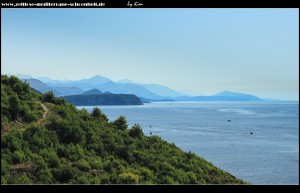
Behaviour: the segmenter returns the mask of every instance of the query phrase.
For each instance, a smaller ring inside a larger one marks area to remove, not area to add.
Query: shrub
[[[25,159],[25,156],[23,152],[18,150],[14,152],[12,156],[12,160],[14,164],[22,163]]]
[[[37,116],[33,113],[30,111],[26,111],[25,114],[24,118],[22,119],[26,122],[32,122],[37,120]]]
[[[83,159],[82,159],[78,161],[77,166],[80,170],[86,172],[91,170],[91,168],[87,161]]]
[[[132,129],[129,130],[129,136],[133,137],[134,138],[136,137],[141,138],[143,136],[143,132],[139,124],[135,124],[132,128]]]
[[[55,97],[53,91],[48,91],[50,92],[46,92],[43,96],[43,97],[42,101],[44,102],[55,103]]]
[[[113,122],[112,123],[113,126],[117,129],[122,130],[126,130],[128,126],[127,121],[125,117],[126,116],[121,116],[118,118]]]
[[[138,182],[139,176],[135,174],[128,172],[127,173],[123,173],[119,175],[120,182],[124,184],[138,184]]]

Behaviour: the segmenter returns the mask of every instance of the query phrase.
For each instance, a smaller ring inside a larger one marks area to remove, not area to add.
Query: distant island
[[[76,95],[66,96],[62,97],[65,98],[67,102],[71,103],[77,106],[90,106],[109,105],[143,105],[143,103],[140,98],[134,95],[130,94],[82,94],[80,95]]]

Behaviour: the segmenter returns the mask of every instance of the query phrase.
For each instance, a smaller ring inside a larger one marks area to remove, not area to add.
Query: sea
[[[123,114],[126,118],[130,127],[135,123],[140,124],[145,135],[157,135],[167,141],[176,145],[185,151],[191,151],[222,169],[237,177],[253,184],[299,184],[299,102],[206,102],[163,102],[145,103],[144,105],[132,106],[98,106],[108,117],[111,122]],[[78,109],[86,108],[90,113],[94,107],[89,106],[77,106]]]

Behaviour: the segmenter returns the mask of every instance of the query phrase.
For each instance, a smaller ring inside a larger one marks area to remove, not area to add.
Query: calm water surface
[[[131,127],[134,123],[139,123],[143,128],[144,133],[148,136],[151,131],[153,135],[157,135],[170,142],[174,142],[179,147],[186,151],[191,151],[211,162],[218,167],[227,171],[239,178],[255,184],[299,184],[299,102],[173,102],[171,103],[151,103],[140,106],[98,106],[108,117],[112,121],[121,115],[125,115]],[[85,108],[90,112],[93,107],[78,107],[79,109]]]

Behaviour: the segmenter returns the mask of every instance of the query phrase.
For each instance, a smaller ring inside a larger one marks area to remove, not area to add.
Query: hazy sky
[[[1,66],[2,74],[15,74],[19,73],[31,75],[35,77],[46,76],[55,79],[84,79],[98,74],[114,80],[129,79],[136,82],[161,84],[177,90],[189,90],[207,94],[216,93],[225,90],[249,93],[262,97],[278,98],[285,100],[298,99],[299,93],[299,9],[293,9],[95,9],[1,9],[1,40]]]

